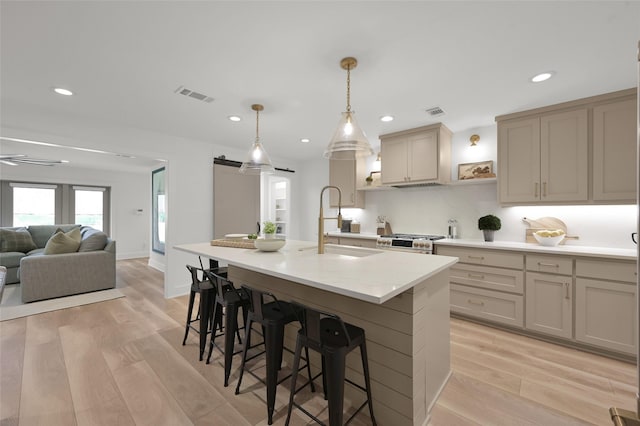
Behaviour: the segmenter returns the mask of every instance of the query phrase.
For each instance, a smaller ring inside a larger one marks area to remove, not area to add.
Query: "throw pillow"
[[[107,243],[107,235],[103,232],[97,231],[87,235],[87,234],[84,235],[79,247],[78,251],[80,252],[95,251],[104,249]]]
[[[80,240],[81,236],[79,228],[75,228],[66,233],[60,232],[55,233],[47,242],[43,253],[46,255],[57,254],[72,253],[77,251],[80,245]]]
[[[24,253],[37,248],[29,232],[25,228],[21,229],[15,230],[0,229],[0,252],[20,252]]]

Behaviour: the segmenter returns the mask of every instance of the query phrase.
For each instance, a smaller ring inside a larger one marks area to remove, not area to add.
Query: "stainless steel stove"
[[[404,234],[393,234],[379,236],[376,244],[376,248],[383,249],[428,254],[432,254],[433,248],[433,241],[445,238],[444,236],[436,235]]]

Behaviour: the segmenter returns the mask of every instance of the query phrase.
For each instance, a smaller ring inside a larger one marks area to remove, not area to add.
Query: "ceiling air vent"
[[[440,116],[445,114],[445,112],[442,108],[438,107],[434,107],[426,110],[426,111],[431,117],[435,117]]]
[[[214,99],[215,98],[200,93],[186,88],[184,86],[180,86],[173,92],[175,93],[193,98],[207,103],[211,103]]]

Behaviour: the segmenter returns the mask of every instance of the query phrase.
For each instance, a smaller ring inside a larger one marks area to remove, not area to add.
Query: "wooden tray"
[[[219,239],[215,239],[210,241],[210,246],[219,246],[237,248],[254,249],[255,245],[253,240],[235,240]]]

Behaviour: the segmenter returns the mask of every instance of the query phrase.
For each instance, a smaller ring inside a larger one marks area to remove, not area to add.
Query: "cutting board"
[[[565,232],[565,239],[562,240],[560,244],[564,244],[567,239],[578,239],[578,236],[571,236],[567,234],[567,225],[561,220],[554,217],[544,217],[537,219],[531,219],[526,217],[522,220],[529,225],[525,232],[525,242],[537,244],[537,241],[533,235],[537,231],[546,229],[551,230],[560,229]]]

